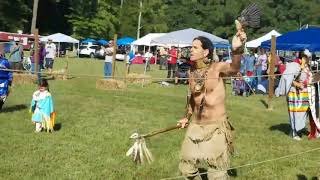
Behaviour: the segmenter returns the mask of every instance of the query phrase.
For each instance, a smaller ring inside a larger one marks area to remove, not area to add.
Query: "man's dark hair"
[[[201,42],[203,50],[204,49],[208,49],[209,51],[208,55],[206,56],[210,59],[212,59],[213,53],[213,44],[211,40],[206,37],[202,36],[199,36],[195,38],[194,37],[193,41],[198,40]]]

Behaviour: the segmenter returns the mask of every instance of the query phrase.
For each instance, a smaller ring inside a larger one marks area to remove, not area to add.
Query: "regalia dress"
[[[41,91],[37,90],[39,91],[34,92],[33,97],[31,103],[31,109],[33,113],[32,116],[32,121],[36,123],[41,123],[42,125],[42,127],[48,127],[47,124],[50,125],[52,116],[54,113],[54,107],[52,98],[51,93],[46,90],[45,91]]]
[[[305,128],[306,122],[308,116],[312,119],[310,123],[314,123],[318,129],[320,128],[319,117],[319,82],[313,82],[313,75],[311,71],[307,65],[305,68],[300,68],[300,64],[296,63],[297,62],[293,62],[288,64],[286,70],[280,80],[279,87],[276,91],[276,96],[282,95],[286,95],[287,99],[289,118],[290,125],[292,130],[292,137],[298,136],[299,131]],[[299,82],[303,82],[303,86],[304,87],[300,88],[293,86],[293,81]]]

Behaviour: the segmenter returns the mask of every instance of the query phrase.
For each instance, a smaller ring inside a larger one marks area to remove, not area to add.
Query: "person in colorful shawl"
[[[311,71],[310,62],[309,62],[312,56],[312,54],[306,49],[304,52],[305,56],[302,59],[302,63],[305,63],[305,69],[307,69],[308,73],[308,80],[306,83],[308,92],[309,102],[309,114],[310,132],[307,139],[311,140],[320,137],[320,128],[319,111],[320,97],[319,99],[320,85],[319,87],[320,74],[318,73],[314,73]]]
[[[320,128],[319,117],[317,109],[319,109],[319,93],[317,83],[314,78],[309,66],[309,60],[312,54],[307,50],[303,51],[305,52],[300,52],[300,57],[293,62],[289,63],[286,68],[283,75],[280,80],[279,87],[276,91],[276,96],[283,95],[287,96],[288,109],[292,135],[293,139],[297,140],[301,140],[301,130],[305,129],[306,119],[309,117],[311,127],[311,131],[308,137],[310,138],[314,138],[316,133]]]
[[[32,118],[32,120],[35,124],[35,132],[40,132],[43,128],[47,129],[47,133],[49,130],[53,130],[52,122],[52,118],[54,113],[54,109],[53,100],[50,92],[49,91],[49,86],[47,80],[43,79],[41,79],[39,87],[39,89],[33,93],[31,104]]]

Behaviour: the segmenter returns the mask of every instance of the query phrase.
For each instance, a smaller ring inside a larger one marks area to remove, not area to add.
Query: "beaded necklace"
[[[191,72],[192,76],[194,80],[195,84],[194,89],[193,87],[194,92],[198,93],[202,92],[205,88],[205,81],[206,79],[209,66],[210,65],[206,64],[202,61],[198,62],[197,61],[194,67]]]
[[[199,108],[198,118],[200,118],[203,111],[204,106],[206,102],[205,97],[206,97],[206,93],[205,80],[206,80],[209,67],[209,64],[204,63],[203,61],[199,61],[198,63],[197,61],[194,67],[191,71],[192,78],[194,79],[195,84],[193,88],[193,89],[195,93],[199,93],[204,92],[204,95],[201,100]]]

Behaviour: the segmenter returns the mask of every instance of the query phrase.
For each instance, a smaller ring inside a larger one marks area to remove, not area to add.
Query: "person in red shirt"
[[[177,49],[173,46],[172,45],[171,50],[170,48],[168,55],[169,53],[168,62],[168,71],[167,78],[174,78],[176,69],[177,59],[177,54],[178,56]]]
[[[284,73],[282,72],[284,72],[286,68],[286,64],[283,63],[284,60],[280,60],[279,63],[279,73],[282,74]]]

